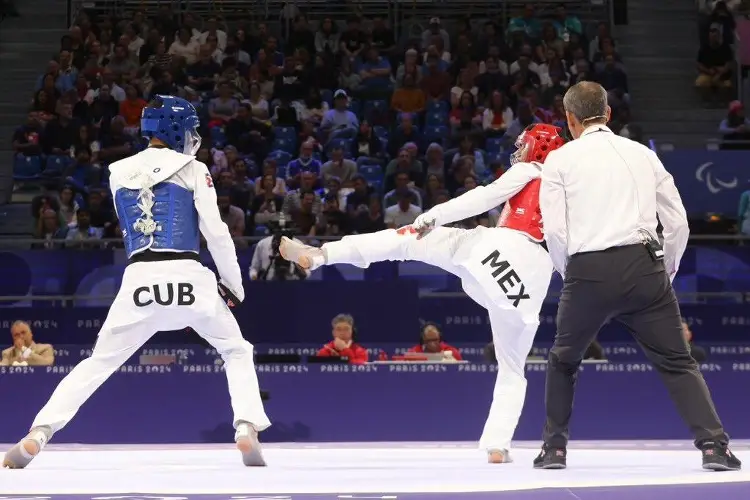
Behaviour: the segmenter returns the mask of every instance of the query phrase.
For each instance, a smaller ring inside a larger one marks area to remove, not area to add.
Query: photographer
[[[311,271],[303,269],[297,265],[285,260],[280,256],[279,247],[281,232],[265,238],[258,242],[253,255],[249,272],[250,279],[254,281],[258,280],[265,281],[304,280],[309,277]],[[299,241],[295,238],[292,239]]]

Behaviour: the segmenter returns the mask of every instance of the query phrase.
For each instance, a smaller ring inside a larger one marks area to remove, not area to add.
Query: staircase
[[[60,37],[66,32],[67,12],[67,2],[60,0],[35,0],[31,2],[16,2],[21,17],[5,19],[0,25],[0,63],[3,67],[0,82],[0,205],[11,200],[13,187],[12,174],[12,150],[11,139],[15,129],[25,121],[38,76],[44,72],[47,63],[59,47]],[[31,227],[29,211],[2,208],[0,212],[0,234],[28,234]],[[22,220],[18,220],[20,214],[28,214]]]
[[[629,25],[616,27],[618,47],[627,67],[634,120],[643,127],[646,138],[654,139],[660,145],[671,144],[679,148],[704,148],[708,139],[715,137],[719,122],[727,114],[724,110],[704,109],[693,85],[696,75],[696,58],[699,47],[698,26],[698,16],[694,0],[628,0]]]

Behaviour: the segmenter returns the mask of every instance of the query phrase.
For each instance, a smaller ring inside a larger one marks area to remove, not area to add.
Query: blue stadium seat
[[[214,146],[219,148],[223,147],[226,143],[227,139],[223,129],[220,127],[212,127],[210,130],[210,135],[211,141]]]
[[[503,144],[504,142],[502,137],[491,137],[486,140],[486,149],[487,153],[491,155],[494,154],[501,153],[505,150]]]
[[[286,165],[292,160],[292,156],[289,152],[281,150],[273,150],[268,156],[268,158],[275,160],[278,166],[282,166],[286,167]]]
[[[361,111],[361,105],[360,101],[356,100],[350,100],[349,105],[349,110],[356,115],[359,116]]]
[[[448,121],[448,114],[436,111],[432,111],[427,113],[425,121],[426,126],[438,126],[445,125]]]
[[[377,179],[379,180],[374,180],[368,181],[368,185],[372,187],[375,192],[379,195],[382,194],[382,186],[383,182],[382,179]]]
[[[48,157],[46,163],[44,170],[41,174],[45,177],[60,177],[71,162],[70,156],[54,155]]]
[[[360,174],[369,182],[382,180],[383,176],[383,172],[380,165],[361,165],[358,170],[359,175]]]
[[[387,112],[389,108],[388,103],[384,100],[371,100],[365,102],[362,112],[364,117],[369,120],[377,113]]]
[[[291,127],[275,127],[274,129],[275,139],[283,138],[292,141],[296,139],[296,132],[295,128]]]
[[[271,233],[267,226],[263,225],[261,226],[256,226],[254,230],[254,236],[259,237],[267,236]]]
[[[430,142],[440,142],[447,138],[449,134],[449,130],[447,126],[441,125],[434,126],[429,126],[425,127],[424,134],[425,141]]]
[[[374,128],[373,126],[373,131],[378,138],[387,140],[389,137],[389,133],[387,128],[382,126],[375,126]]]
[[[276,150],[285,152],[291,155],[295,153],[296,145],[296,141],[292,139],[277,136],[272,145],[272,150]]]
[[[346,152],[351,150],[351,139],[343,139],[334,139],[329,142],[325,145],[325,155],[330,156],[331,150],[335,147],[340,147]]]
[[[322,91],[321,89],[321,96],[322,100],[328,104],[330,108],[331,107],[333,106],[333,93],[331,90],[327,89],[323,89]]]
[[[448,102],[444,101],[430,101],[427,107],[427,113],[438,113],[446,116],[449,112],[449,106]]]
[[[14,180],[21,181],[38,180],[42,172],[42,160],[40,156],[25,156],[21,154],[17,154],[14,160],[13,174]]]

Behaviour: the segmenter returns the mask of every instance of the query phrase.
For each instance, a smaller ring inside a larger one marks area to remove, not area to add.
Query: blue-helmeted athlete
[[[233,242],[217,208],[217,197],[208,168],[194,157],[200,145],[199,120],[194,107],[186,100],[170,96],[155,96],[142,113],[141,132],[149,141],[149,147],[140,153],[110,165],[110,186],[121,228],[128,261],[119,291],[108,313],[90,357],[77,365],[61,382],[34,421],[28,435],[6,453],[2,464],[9,468],[24,468],[37,456],[55,433],[64,427],[101,384],[107,379],[158,331],[180,330],[190,327],[217,349],[224,361],[234,415],[235,440],[246,466],[265,466],[257,433],[271,426],[262,404],[253,358],[253,346],[245,340],[230,309],[245,298],[241,275]],[[199,262],[200,234],[205,238],[221,279]]]

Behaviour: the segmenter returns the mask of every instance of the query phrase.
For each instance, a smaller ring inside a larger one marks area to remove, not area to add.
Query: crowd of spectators
[[[145,147],[138,128],[142,108],[157,94],[181,95],[200,111],[203,145],[196,157],[208,165],[215,181],[221,213],[234,237],[268,234],[268,226],[282,221],[303,236],[334,236],[400,226],[412,222],[421,212],[501,175],[517,137],[531,123],[546,122],[565,127],[562,97],[568,85],[583,80],[596,80],[607,89],[615,112],[611,127],[628,136],[628,84],[624,66],[606,22],[600,22],[592,33],[562,5],[539,15],[530,4],[506,25],[489,21],[476,28],[469,20],[455,33],[449,33],[436,16],[419,39],[400,42],[384,18],[310,19],[298,14],[283,41],[263,23],[239,22],[231,28],[218,18],[200,19],[188,12],[177,17],[165,6],[152,19],[139,10],[126,19],[97,18],[81,13],[36,84],[27,121],[13,137],[16,179],[42,183],[47,190],[32,203],[36,237],[46,240],[39,246],[53,248],[104,238],[119,238],[120,230],[107,187],[108,165]],[[464,228],[495,224],[496,210],[457,224]]]
[[[697,64],[698,74],[695,84],[706,106],[713,106],[719,103],[724,103],[735,93],[735,58],[734,53],[736,22],[734,15],[726,1],[720,0],[707,5],[708,11],[701,20],[700,27],[700,46],[697,57]],[[729,2],[732,8],[738,7],[738,2]]]

